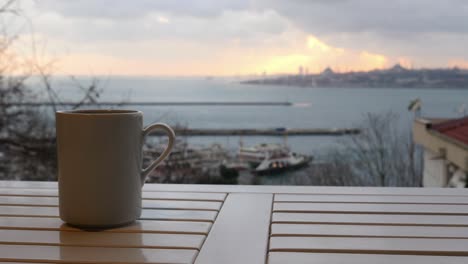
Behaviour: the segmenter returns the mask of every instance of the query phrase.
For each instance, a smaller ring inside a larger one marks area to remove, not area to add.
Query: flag
[[[418,97],[417,99],[415,99],[411,101],[410,102],[408,106],[408,111],[416,112],[421,110],[421,101]]]

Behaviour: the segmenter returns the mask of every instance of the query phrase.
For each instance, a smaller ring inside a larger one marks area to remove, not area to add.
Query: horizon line
[[[265,71],[261,73],[235,74],[226,75],[206,74],[164,74],[160,75],[156,74],[115,74],[111,73],[105,74],[67,74],[63,73],[55,74],[51,74],[51,76],[58,77],[121,77],[128,78],[132,77],[143,78],[200,78],[204,79],[217,78],[239,78],[248,77],[261,76],[265,74],[268,76],[278,76],[297,75],[297,72],[281,73],[269,73]],[[468,67],[458,66],[432,67],[405,67],[398,63],[397,63],[392,66],[384,68],[377,68],[365,71],[363,70],[350,70],[342,71],[334,69],[330,66],[325,68],[321,71],[317,72],[309,72],[308,74],[310,75],[323,73],[326,69],[331,69],[333,72],[343,74],[347,73],[368,72],[383,70],[388,70],[398,66],[405,69],[410,70],[452,70],[456,69],[461,70],[468,70]],[[32,74],[31,77],[35,77],[40,76],[39,74]],[[11,75],[14,76],[23,76],[18,74],[19,75]]]

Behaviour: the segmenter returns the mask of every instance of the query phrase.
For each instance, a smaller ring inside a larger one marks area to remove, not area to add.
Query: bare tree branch
[[[364,118],[362,124],[359,126],[362,133],[357,135],[353,135],[341,142],[344,147],[353,171],[362,177],[364,181],[373,185],[386,186],[421,186],[421,176],[422,172],[421,163],[421,154],[414,144],[408,131],[400,129],[398,125],[399,119],[395,113],[389,112],[380,114],[367,114]]]
[[[19,11],[18,8],[12,6],[18,2],[17,0],[8,0],[1,4],[0,7],[0,13],[11,13],[17,15],[19,15]]]
[[[55,128],[53,115],[61,101],[58,94],[52,84],[52,74],[55,61],[49,60],[43,62],[37,51],[34,37],[31,37],[31,56],[22,56],[16,52],[11,52],[17,39],[15,35],[9,35],[4,24],[0,24],[0,31],[3,35],[0,39],[0,152],[0,178],[5,179],[28,180],[51,180],[56,179],[56,161]],[[30,106],[16,106],[11,103],[31,102],[38,99],[40,90],[31,88],[31,84],[27,81],[33,77],[35,83],[42,84],[52,108],[46,107],[35,108]],[[101,91],[98,87],[98,81],[94,80],[90,86],[79,85],[78,89],[84,94],[84,102],[97,103]],[[4,15],[9,13],[20,14],[20,9],[15,5],[19,1],[9,0],[0,5],[0,18]],[[73,109],[80,107],[82,103],[78,103]],[[31,22],[30,31],[33,28]],[[76,84],[80,83],[75,79]]]

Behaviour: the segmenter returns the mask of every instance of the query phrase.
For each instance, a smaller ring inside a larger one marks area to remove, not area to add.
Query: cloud
[[[290,54],[286,55],[274,55],[266,59],[264,63],[256,66],[252,69],[252,72],[261,73],[259,72],[276,73],[288,73],[292,72],[300,66],[303,65],[309,65],[311,62],[311,57],[306,54]]]
[[[285,34],[274,41],[278,43],[283,43],[283,45],[273,46],[268,43],[256,43],[255,47],[247,48],[234,42],[223,46],[213,44],[178,41],[158,40],[136,43],[103,44],[95,50],[85,49],[81,52],[75,51],[69,54],[61,54],[56,58],[61,64],[61,73],[90,74],[90,73],[108,75],[108,74],[165,75],[220,75],[247,74],[267,72],[267,74],[296,72],[300,65],[312,72],[319,72],[329,66],[338,71],[352,70],[370,70],[388,66],[390,60],[383,55],[361,50],[352,50],[332,46],[312,35],[302,35],[298,32]],[[310,46],[312,38],[320,46]]]
[[[62,38],[74,41],[90,41],[94,42],[109,41],[126,41],[164,39],[181,39],[193,41],[217,41],[222,42],[226,40],[238,39],[263,38],[267,35],[278,35],[289,28],[291,23],[273,11],[254,12],[246,11],[224,11],[223,13],[210,19],[198,17],[177,16],[156,12],[148,13],[144,16],[133,19],[116,19],[95,17],[91,18],[67,17],[62,14],[54,12],[40,12],[34,21],[36,30],[52,37]]]
[[[104,74],[107,69],[115,74],[145,68],[145,74],[169,73],[184,68],[184,73],[224,74],[262,72],[296,72],[299,65],[307,66],[311,72],[320,71],[329,66],[339,71],[348,70],[365,70],[386,67],[398,62],[404,66],[423,67],[437,67],[458,64],[463,65],[468,59],[465,48],[468,44],[468,29],[465,25],[468,14],[468,1],[458,0],[437,1],[421,0],[404,1],[362,0],[182,0],[175,1],[157,0],[114,1],[108,0],[64,1],[60,0],[25,0],[36,33],[46,39],[50,50],[60,57],[73,57],[63,65],[75,60],[83,71],[88,70],[87,62]],[[126,62],[133,67],[115,66]]]
[[[53,0],[42,0],[37,3],[38,7],[44,11],[53,11],[68,17],[82,17],[91,18],[96,17],[100,18],[123,19],[137,19],[153,12],[166,12],[173,15],[178,15],[198,17],[211,17],[219,15],[226,11],[237,11],[248,10],[251,5],[251,1],[245,0],[149,0],[136,0],[132,1],[118,0],[85,0],[75,1]]]
[[[430,1],[426,0],[394,0],[390,1],[382,0],[346,0],[336,1],[292,0],[288,1],[276,0],[263,0],[264,5],[269,7],[293,21],[306,31],[317,34],[325,34],[349,32],[375,32],[383,34],[392,34],[392,38],[400,35],[425,33],[430,32],[448,32],[467,33],[466,20],[468,16],[468,2],[463,0]]]
[[[302,36],[302,46],[296,46],[292,49],[289,47],[282,50],[273,51],[269,50],[263,54],[258,54],[255,60],[257,63],[248,68],[249,72],[263,73],[261,72],[274,73],[287,73],[296,72],[300,66],[308,69],[309,72],[317,73],[323,71],[326,67],[330,67],[337,71],[346,71],[353,70],[360,71],[378,69],[384,68],[389,66],[395,61],[389,58],[384,55],[363,50],[348,49],[331,45],[327,43],[315,36],[311,35]]]
[[[158,22],[163,24],[167,24],[170,23],[168,18],[167,18],[163,16],[158,16],[157,19]]]
[[[388,66],[390,61],[385,55],[380,54],[361,49],[352,49],[333,46],[319,39],[316,36],[310,35],[307,38],[307,50],[305,51],[311,58],[310,65],[306,65],[316,72],[321,71],[327,67],[331,67],[335,70],[339,71],[358,70],[370,70],[383,68]]]
[[[349,32],[371,32],[383,34],[390,34],[394,37],[431,32],[438,32],[467,33],[466,19],[468,15],[468,1],[458,0],[431,1],[427,0],[394,0],[390,1],[384,0],[243,0],[139,0],[132,1],[114,0],[86,0],[74,1],[52,0],[40,0],[36,5],[41,11],[52,11],[67,17],[90,18],[105,18],[117,20],[128,19],[138,19],[154,12],[161,12],[176,16],[186,16],[204,18],[208,18],[221,15],[227,11],[274,11],[295,23],[306,32],[320,35],[325,34]]]
[[[363,51],[358,54],[359,61],[359,65],[361,65],[362,69],[365,70],[376,69],[380,69],[388,66],[388,59],[385,55],[371,53],[367,51]]]
[[[316,37],[311,35],[307,37],[307,45],[309,49],[317,49],[323,52],[333,52],[339,54],[341,54],[345,51],[343,50],[345,49],[332,47],[323,42]]]
[[[242,0],[137,0],[133,1],[113,0],[84,0],[78,1],[43,0],[35,1],[34,7],[41,13],[51,13],[61,17],[63,22],[75,31],[82,31],[81,35],[86,36],[88,32],[92,37],[103,39],[107,37],[115,40],[115,35],[123,29],[122,38],[128,35],[132,39],[138,36],[166,37],[170,33],[181,37],[199,39],[214,37],[222,38],[232,36],[233,28],[238,32],[238,38],[249,37],[259,32],[264,33],[266,28],[271,33],[280,34],[286,24],[306,33],[314,35],[340,46],[351,48],[363,47],[368,50],[389,53],[393,56],[409,56],[413,53],[440,52],[440,47],[448,51],[460,53],[468,43],[465,39],[468,35],[467,19],[468,13],[468,1],[462,0],[394,0],[390,1],[382,0]],[[173,27],[166,27],[166,33],[153,28],[152,23],[159,23],[150,19],[156,15],[167,18],[172,24],[173,20],[179,20]],[[104,28],[95,34],[100,28],[95,29],[93,24],[95,20],[105,20],[110,22],[113,27]],[[145,25],[151,33],[142,31],[141,25]],[[55,27],[63,26],[57,20]],[[456,41],[461,37],[465,42]],[[75,22],[83,20],[89,23]]]

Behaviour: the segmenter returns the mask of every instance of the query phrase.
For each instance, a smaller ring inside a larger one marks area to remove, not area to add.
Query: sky
[[[53,61],[58,74],[68,74],[190,76],[229,76],[259,74],[297,73],[300,66],[311,73],[319,72],[328,67],[340,72],[378,69],[390,67],[397,63],[410,68],[455,67],[468,68],[468,1],[462,0],[230,0],[82,0],[78,1],[50,0],[21,0],[20,5],[26,19],[15,28],[22,39],[29,40],[32,34],[42,57]]]

